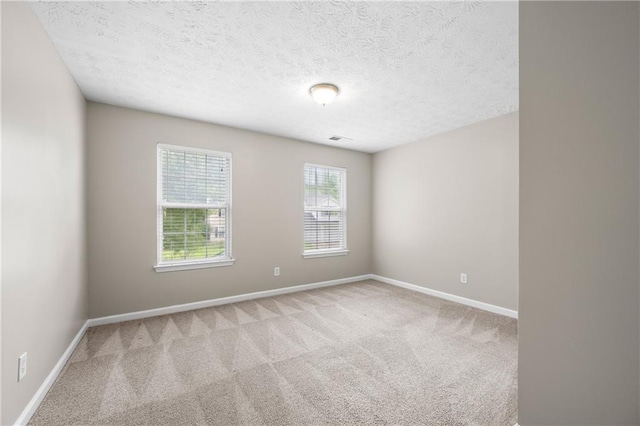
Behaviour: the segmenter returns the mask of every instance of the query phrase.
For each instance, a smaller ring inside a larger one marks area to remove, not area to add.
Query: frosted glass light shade
[[[324,106],[332,102],[339,93],[338,87],[334,85],[326,83],[323,83],[312,86],[310,90],[311,95],[315,101]]]

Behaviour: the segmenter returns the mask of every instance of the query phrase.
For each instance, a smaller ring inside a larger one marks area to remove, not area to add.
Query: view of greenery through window
[[[202,259],[225,255],[225,209],[175,208],[163,208],[163,247],[162,260]]]
[[[322,170],[326,173],[319,173],[315,167],[313,170],[310,170],[305,173],[305,190],[307,201],[308,203],[313,205],[324,198],[329,197],[333,203],[338,204],[340,196],[340,189],[339,172],[328,169]]]
[[[161,213],[159,235],[162,244],[159,263],[166,262],[170,263],[191,260],[202,260],[214,258],[224,258],[230,255],[230,246],[226,243],[230,238],[229,222],[227,218],[230,211],[230,178],[231,158],[230,154],[191,148],[163,145],[158,145],[158,155],[160,170],[161,197],[158,202]]]
[[[304,250],[308,251],[344,248],[345,244],[345,225],[343,184],[346,177],[344,170],[312,165],[305,165],[304,181],[305,187],[305,197]]]

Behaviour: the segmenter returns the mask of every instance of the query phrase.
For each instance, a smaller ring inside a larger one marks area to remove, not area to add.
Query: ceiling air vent
[[[352,138],[341,136],[335,135],[331,137],[330,136],[329,140],[336,141],[343,140],[341,139],[349,140],[353,140]]]

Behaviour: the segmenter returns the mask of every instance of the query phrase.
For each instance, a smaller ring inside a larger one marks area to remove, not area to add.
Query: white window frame
[[[303,223],[302,227],[303,231],[302,242],[303,251],[302,255],[304,259],[342,256],[349,254],[347,239],[348,233],[347,225],[348,221],[347,196],[347,169],[342,167],[330,166],[311,163],[305,163],[303,166],[303,180],[302,184],[303,188]],[[344,179],[342,179],[342,186],[341,190],[343,197],[342,209],[317,209],[320,210],[342,211],[344,219],[343,228],[343,239],[344,245],[342,248],[313,250],[305,250],[305,216],[304,212],[308,209],[304,207],[305,197],[305,173],[307,167],[312,167],[329,169],[339,171],[344,174]]]
[[[157,200],[156,204],[157,218],[157,226],[156,230],[157,238],[157,262],[154,268],[156,272],[169,272],[174,271],[229,266],[234,264],[235,260],[232,256],[232,180],[233,173],[231,153],[191,147],[158,143],[156,148],[157,166]],[[164,185],[162,170],[162,163],[160,152],[164,149],[170,149],[188,152],[199,153],[225,157],[229,159],[229,177],[226,188],[228,203],[226,207],[225,228],[225,257],[221,258],[192,259],[163,261],[162,259],[163,247],[163,208],[192,208],[215,209],[216,207],[205,204],[164,202],[162,193]]]

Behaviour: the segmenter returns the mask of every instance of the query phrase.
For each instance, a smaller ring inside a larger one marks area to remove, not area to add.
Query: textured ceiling
[[[367,152],[374,152],[510,112],[518,110],[518,2],[330,2],[257,3],[243,2],[91,2],[31,2],[33,7],[85,96],[90,100],[184,117]],[[341,94],[333,103],[323,108],[312,100],[308,91],[311,85],[326,81],[340,86]],[[346,136],[354,140],[330,141],[332,135]]]

